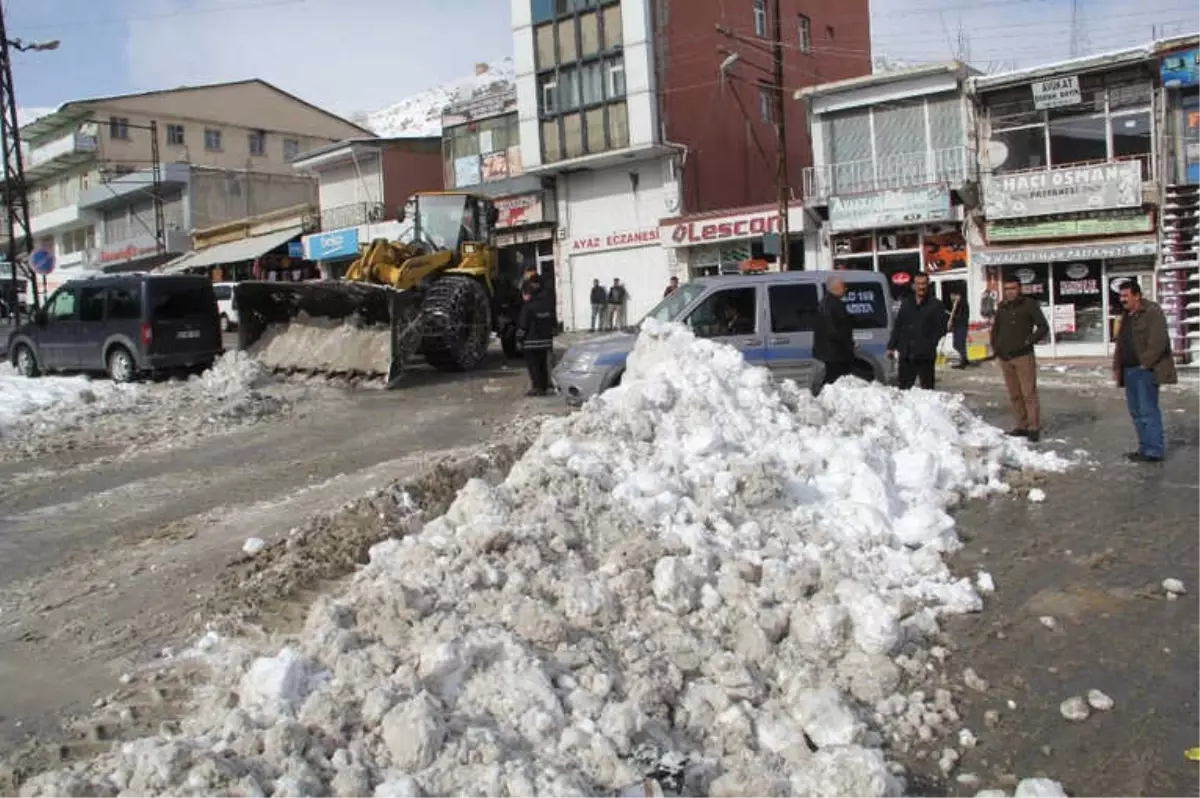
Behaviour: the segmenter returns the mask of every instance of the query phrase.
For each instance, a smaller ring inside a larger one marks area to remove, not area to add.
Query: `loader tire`
[[[422,307],[425,323],[421,348],[427,363],[441,371],[466,371],[478,367],[485,358],[490,338],[490,300],[484,287],[472,278],[460,276],[448,276],[438,280],[427,289]]]

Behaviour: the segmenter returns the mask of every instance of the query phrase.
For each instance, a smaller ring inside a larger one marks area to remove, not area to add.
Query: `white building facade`
[[[639,318],[657,302],[672,271],[667,251],[660,243],[659,221],[680,211],[679,161],[681,149],[663,140],[658,117],[650,5],[644,0],[598,0],[592,3],[567,4],[532,0],[511,0],[519,130],[525,173],[556,177],[557,217],[555,279],[559,319],[566,330],[587,329],[590,322],[589,295],[595,279],[608,288],[616,278],[628,287],[628,319]]]

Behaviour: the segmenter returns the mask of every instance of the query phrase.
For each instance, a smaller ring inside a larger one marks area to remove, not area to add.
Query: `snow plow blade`
[[[239,282],[234,289],[234,305],[238,314],[238,347],[271,368],[282,371],[326,374],[332,376],[386,376],[388,389],[396,387],[403,374],[404,365],[420,345],[420,295],[416,292],[398,290],[376,284],[342,281],[266,282]]]

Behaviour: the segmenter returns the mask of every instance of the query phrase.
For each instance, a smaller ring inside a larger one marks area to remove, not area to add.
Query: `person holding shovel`
[[[948,326],[954,350],[959,355],[959,362],[951,368],[962,370],[967,368],[970,364],[967,347],[970,313],[970,308],[965,294],[957,288],[950,292],[951,305],[950,316]]]

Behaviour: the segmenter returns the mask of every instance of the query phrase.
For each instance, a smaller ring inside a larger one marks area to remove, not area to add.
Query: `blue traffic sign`
[[[50,274],[54,271],[55,265],[55,259],[53,253],[45,249],[36,249],[30,255],[30,264],[32,268],[37,274],[45,276]]]

